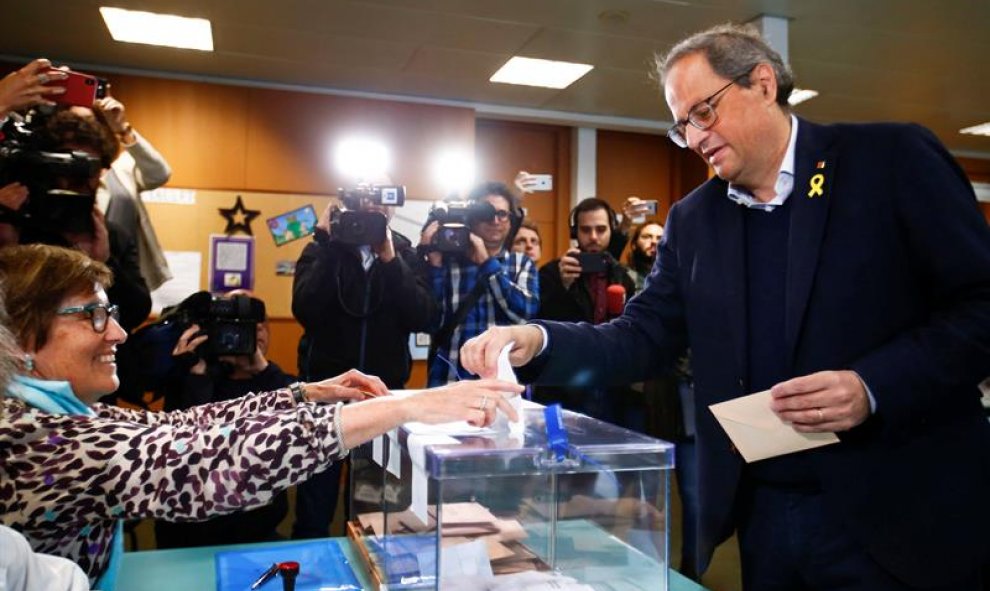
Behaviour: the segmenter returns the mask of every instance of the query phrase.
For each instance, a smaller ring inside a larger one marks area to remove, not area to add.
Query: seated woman
[[[163,414],[105,406],[94,401],[117,388],[114,349],[127,338],[104,291],[112,279],[107,267],[79,252],[38,244],[0,249],[0,283],[15,337],[23,353],[20,370],[0,404],[0,522],[23,533],[35,550],[59,555],[76,561],[101,590],[112,591],[122,546],[119,523],[124,519],[153,518],[199,520],[267,503],[275,493],[305,479],[345,456],[349,449],[410,420],[432,423],[463,420],[479,426],[493,422],[496,408],[516,416],[503,396],[519,394],[523,387],[490,379],[459,383],[401,398],[389,397],[381,380],[352,371],[328,380]],[[342,400],[364,398],[368,392],[377,398],[343,407]]]

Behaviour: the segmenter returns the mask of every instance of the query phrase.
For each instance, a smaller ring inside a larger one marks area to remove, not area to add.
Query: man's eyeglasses
[[[94,331],[98,333],[102,333],[106,330],[109,317],[119,323],[120,318],[118,306],[100,302],[96,302],[82,306],[76,306],[63,308],[56,310],[56,315],[66,315],[80,313],[85,314],[90,320]]]
[[[495,210],[494,215],[499,221],[503,221],[509,218],[511,214],[509,210]]]
[[[706,98],[692,106],[685,120],[676,121],[667,133],[668,138],[681,148],[686,148],[688,144],[686,136],[686,125],[690,124],[700,130],[707,130],[717,122],[718,118],[716,107],[723,93],[739,81],[749,76],[753,68],[735,78]]]

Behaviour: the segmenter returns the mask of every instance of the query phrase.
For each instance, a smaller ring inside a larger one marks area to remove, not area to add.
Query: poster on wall
[[[152,314],[157,317],[165,307],[176,305],[190,295],[200,290],[201,264],[201,253],[197,251],[165,251],[164,254],[173,277],[151,293],[152,301]]]
[[[210,291],[214,293],[221,293],[239,289],[252,290],[254,285],[254,272],[255,242],[253,236],[229,236],[213,234],[210,238],[210,250],[209,271]]]

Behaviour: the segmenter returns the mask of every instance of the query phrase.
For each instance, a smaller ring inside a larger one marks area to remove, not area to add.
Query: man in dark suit
[[[695,382],[700,495],[699,568],[704,570],[716,545],[738,530],[746,591],[953,589],[980,589],[979,565],[987,559],[990,535],[990,428],[980,406],[977,384],[990,373],[990,232],[960,167],[930,132],[914,125],[816,125],[792,116],[786,101],[794,83],[788,68],[754,31],[726,25],[689,37],[658,63],[667,101],[676,121],[669,137],[703,157],[718,174],[672,207],[656,265],[643,292],[631,300],[621,318],[604,325],[550,323],[493,329],[465,346],[461,360],[470,371],[492,376],[497,349],[515,340],[511,361],[540,382],[567,384],[575,366],[594,373],[599,384],[624,383],[656,376],[690,345]],[[800,432],[836,432],[840,443],[745,465],[707,406],[768,388],[773,396],[770,409]]]

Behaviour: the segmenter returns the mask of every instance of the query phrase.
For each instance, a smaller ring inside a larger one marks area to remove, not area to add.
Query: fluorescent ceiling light
[[[986,122],[975,126],[965,128],[960,130],[960,133],[967,134],[975,135],[990,136],[990,122]]]
[[[181,17],[180,16],[122,9],[109,7],[101,7],[100,11],[113,39],[116,41],[209,51],[213,51],[213,41],[210,21],[206,19]]]
[[[788,103],[792,106],[794,106],[818,96],[818,92],[814,90],[794,88],[788,99]]]
[[[520,57],[510,58],[489,80],[492,82],[542,87],[560,89],[567,87],[590,71],[593,65]]]

